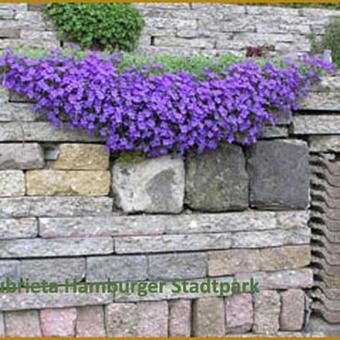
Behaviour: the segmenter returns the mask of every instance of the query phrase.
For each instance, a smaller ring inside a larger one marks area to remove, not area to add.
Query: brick
[[[280,330],[289,331],[298,331],[302,330],[304,322],[305,308],[305,294],[303,290],[299,289],[291,289],[281,293],[281,299],[282,307],[281,305],[280,324]]]
[[[0,239],[23,238],[31,238],[36,237],[38,233],[38,229],[37,220],[34,218],[20,218],[16,219],[0,219]]]
[[[0,283],[8,278],[15,282],[19,282],[20,278],[20,262],[15,260],[7,260],[9,261],[4,260],[0,260]]]
[[[225,334],[225,320],[224,303],[222,298],[213,297],[211,298],[201,298],[194,301],[193,306],[193,336],[198,337],[223,337]]]
[[[37,257],[68,256],[92,255],[101,254],[109,254],[113,253],[113,242],[112,238],[82,238],[63,239],[65,238],[57,239],[29,239],[7,240],[0,240],[0,258],[14,258]]]
[[[77,309],[76,333],[77,337],[105,337],[106,335],[104,320],[104,310],[102,306],[94,306],[90,307],[81,307]]]
[[[50,167],[54,169],[61,170],[107,170],[109,166],[109,153],[105,150],[103,145],[89,144],[61,144],[59,147],[59,156],[57,160],[49,163]]]
[[[110,278],[113,281],[122,281],[143,280],[147,279],[147,260],[146,256],[107,256],[103,257],[87,257],[87,281],[103,282]]]
[[[280,303],[280,295],[275,291],[268,291],[264,290],[259,293],[255,294],[254,315],[254,321],[253,332],[257,334],[261,334],[272,335],[277,333],[279,329]]]
[[[40,326],[39,314],[38,311],[33,310],[24,311],[8,312],[5,313],[6,335],[8,337],[42,337]]]
[[[180,300],[169,301],[169,337],[190,337],[191,333],[191,300],[180,299]]]
[[[250,294],[235,294],[225,299],[225,304],[226,326],[226,333],[239,333],[237,334],[245,333],[251,331],[253,324],[253,319],[254,317],[252,295]]]
[[[77,314],[77,310],[74,308],[67,308],[63,309],[44,309],[40,311],[41,324],[42,332],[44,337],[58,337],[56,336],[75,337],[75,330]]]
[[[231,275],[236,273],[245,272],[254,272],[260,270],[260,251],[256,249],[231,249],[231,250],[211,252],[208,253],[208,268],[209,276],[214,276]]]
[[[24,174],[22,171],[16,170],[2,170],[4,171],[0,171],[0,196],[21,196],[25,195],[25,179]]]
[[[48,196],[74,196],[78,195],[83,196],[103,196],[108,195],[110,186],[110,173],[107,171],[75,171],[33,170],[26,173],[27,190],[27,194],[33,196],[45,195]]]

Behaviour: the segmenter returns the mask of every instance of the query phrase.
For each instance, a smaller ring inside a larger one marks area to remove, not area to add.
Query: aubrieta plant
[[[36,58],[29,57],[25,54],[6,51],[0,58],[2,84],[9,90],[23,94],[37,103],[34,109],[45,112],[51,122],[57,127],[86,129],[91,135],[95,133],[105,137],[108,150],[112,152],[121,151],[140,151],[149,156],[154,157],[169,154],[185,156],[203,152],[206,149],[216,149],[220,143],[238,143],[242,145],[249,145],[255,143],[267,124],[274,124],[291,117],[292,113],[299,108],[299,101],[306,96],[312,85],[321,79],[321,71],[334,72],[333,66],[323,60],[306,56],[299,62],[272,63],[267,61],[258,63],[252,59],[238,60],[231,57],[229,65],[226,57],[216,60],[185,59],[187,65],[201,65],[192,71],[190,66],[181,68],[170,58],[163,58],[165,66],[156,61],[130,62],[134,59],[121,54],[107,55],[92,52],[79,56],[58,51],[52,51]]]

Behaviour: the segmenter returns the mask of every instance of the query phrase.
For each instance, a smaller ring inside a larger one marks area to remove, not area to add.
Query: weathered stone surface
[[[22,171],[16,170],[3,170],[1,171],[0,172],[0,196],[21,196],[25,195],[25,179],[24,174]]]
[[[58,337],[56,336],[75,337],[75,330],[77,315],[77,310],[74,308],[67,308],[63,309],[44,309],[40,311],[40,315],[42,332],[44,337]]]
[[[137,335],[137,322],[138,318],[137,309],[137,305],[133,303],[113,303],[105,306],[105,321],[107,333],[107,337],[133,337]]]
[[[81,258],[62,258],[58,259],[49,259],[25,260],[21,261],[21,278],[28,279],[32,282],[40,282],[45,279],[48,282],[57,282],[63,285],[66,279],[81,281],[85,276],[85,259]]]
[[[169,317],[169,337],[190,337],[191,333],[191,301],[189,300],[180,299],[180,300],[169,301],[170,314]]]
[[[102,306],[93,306],[91,307],[82,307],[77,309],[77,313],[76,332],[77,337],[105,337],[106,335],[104,320],[104,310]]]
[[[0,144],[0,170],[15,169],[19,169],[23,170],[28,169],[38,169],[43,167],[44,165],[43,151],[39,144],[34,143],[30,143],[14,144]]]
[[[248,176],[245,170],[245,159],[241,147],[234,145],[225,145],[217,150],[206,152],[194,158],[187,160],[186,177],[186,203],[193,209],[205,211],[223,211],[245,209],[248,205]]]
[[[104,196],[109,193],[110,185],[110,173],[107,171],[77,171],[45,170],[34,170],[26,172],[27,194],[33,196],[45,195],[48,196],[74,196],[78,195],[83,196]]]
[[[279,140],[274,141],[260,141],[250,149],[250,157],[248,161],[248,168],[250,175],[250,197],[251,205],[262,208],[275,208],[282,209],[287,208],[304,209],[308,206],[309,196],[309,175],[308,152],[307,144],[303,141]]]
[[[251,330],[253,325],[253,317],[254,319],[253,310],[253,300],[251,294],[235,294],[225,299],[225,304],[226,326],[226,333],[236,333],[240,334],[245,333]]]
[[[300,211],[294,210],[296,211],[282,211],[276,212],[277,226],[279,228],[286,229],[295,228],[299,228],[308,227],[309,213],[309,211]]]
[[[141,302],[137,304],[138,323],[137,326],[137,336],[142,337],[168,337],[168,303],[165,301],[158,301],[156,302]]]
[[[58,159],[54,162],[50,162],[49,164],[51,168],[61,170],[107,170],[109,166],[109,153],[105,150],[103,145],[89,144],[61,144],[59,147],[59,155]]]
[[[140,211],[154,213],[178,213],[182,210],[184,194],[184,168],[183,161],[179,159],[172,159],[169,157],[165,157],[154,159],[143,159],[137,158],[129,160],[125,158],[121,158],[116,161],[112,169],[112,187],[113,191],[116,196],[118,206],[126,212],[136,212]]]
[[[5,313],[6,335],[8,337],[41,337],[40,323],[38,311],[31,310],[29,311],[25,311],[9,312]]]
[[[216,276],[229,275],[242,272],[255,272],[260,270],[260,251],[257,249],[230,249],[232,250],[209,252],[208,255],[208,270],[209,276]]]
[[[146,256],[111,256],[107,257],[89,257],[87,260],[87,281],[103,282],[110,278],[112,281],[116,281],[118,282],[122,281],[143,280],[147,279],[147,260]]]
[[[282,304],[280,318],[280,329],[287,331],[298,331],[303,328],[305,309],[305,294],[303,290],[299,289],[291,289],[281,293],[281,302]]]
[[[260,249],[261,259],[261,271],[275,271],[287,269],[293,269],[305,267],[309,265],[311,261],[311,248],[309,244],[304,246],[291,246],[272,248]]]
[[[309,138],[310,142],[310,151],[315,152],[340,152],[340,136],[334,136],[336,135],[332,136],[313,136]]]
[[[154,279],[161,279],[165,280],[170,279],[177,279],[181,278],[185,279],[206,277],[207,268],[207,263],[206,254],[202,253],[193,253],[191,254],[180,254],[158,255],[153,255],[149,257],[148,262],[149,263],[148,274],[149,278]]]
[[[310,135],[316,134],[319,135],[327,135],[338,134],[340,129],[340,115],[336,115],[299,115],[294,117],[293,122],[294,134],[298,135],[302,134],[303,135],[307,134]]]
[[[25,122],[42,121],[46,120],[46,115],[45,117],[42,113],[38,113],[33,110],[33,104],[19,103],[3,103],[0,107],[0,122]]]
[[[264,132],[263,133],[262,138],[266,139],[281,138],[287,138],[288,136],[288,131],[287,127],[277,126],[268,126],[270,127],[266,127]]]
[[[29,239],[7,240],[0,240],[0,258],[14,258],[37,257],[66,256],[72,256],[104,254],[109,254],[113,253],[113,242],[112,238],[106,237],[102,237],[98,238],[73,238],[67,239],[63,238],[59,239]]]
[[[302,109],[306,110],[319,111],[340,111],[339,96],[339,91],[332,92],[334,91],[325,92],[324,90],[320,92],[311,92],[306,99],[302,104]],[[299,127],[303,128],[307,125],[301,122],[304,125],[299,125]],[[294,127],[294,132],[297,133],[297,132]],[[294,124],[295,127],[295,121]]]
[[[34,218],[19,218],[17,219],[0,219],[0,239],[23,238],[31,238],[37,236],[38,232],[37,220]]]
[[[0,282],[4,281],[7,278],[11,279],[12,281],[17,282],[20,280],[20,262],[15,260],[11,260],[5,261],[7,260],[4,260],[0,261]]]
[[[4,314],[0,312],[0,335],[1,337],[5,337],[5,329],[4,318]]]
[[[143,253],[164,252],[198,250],[196,251],[212,249],[225,249],[230,248],[231,245],[230,234],[218,234],[220,233],[213,234],[208,233],[206,234],[197,234],[175,235],[169,235],[149,237],[150,236],[138,237],[131,237],[117,238],[115,244],[115,249],[118,254],[131,253]]]
[[[88,214],[91,215],[106,215],[112,213],[112,206],[113,202],[111,198],[105,197],[18,197],[14,198],[0,198],[0,218],[13,217],[40,216],[80,216]]]
[[[213,297],[215,298],[204,298],[198,299],[193,302],[193,336],[198,337],[203,337],[224,336],[225,332],[225,320],[224,303],[222,298]]]
[[[253,332],[259,334],[276,334],[279,329],[280,301],[280,297],[279,293],[275,291],[263,290],[256,294],[255,293],[254,314],[254,321]]]

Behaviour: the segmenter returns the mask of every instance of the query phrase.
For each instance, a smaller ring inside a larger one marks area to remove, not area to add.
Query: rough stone
[[[245,159],[241,147],[234,145],[226,145],[216,150],[206,152],[187,161],[186,176],[186,203],[193,209],[216,212],[221,211],[245,209],[248,205],[248,176],[245,170]]]
[[[340,111],[339,96],[339,91],[330,91],[326,92],[324,91],[320,92],[311,92],[306,99],[302,104],[302,109],[308,111],[306,110],[319,111]],[[298,130],[295,129],[295,119],[294,122],[294,133],[302,133],[301,129],[305,129],[307,126],[312,127],[308,123],[303,120],[299,121],[297,126]],[[298,116],[296,118],[300,117],[304,116]]]
[[[1,337],[5,337],[5,329],[4,318],[4,314],[0,312],[0,335]]]
[[[38,233],[38,229],[37,222],[35,218],[20,218],[16,219],[0,219],[0,239],[23,238],[31,238],[36,237]]]
[[[38,216],[48,216],[52,217],[57,216],[80,216],[88,214],[91,215],[107,215],[112,213],[112,208],[113,202],[111,198],[107,197],[17,197],[13,198],[0,198],[0,218],[15,217]]]
[[[57,160],[49,163],[50,167],[54,169],[63,170],[107,170],[109,166],[109,153],[105,150],[103,145],[89,144],[61,144],[59,147],[59,156]]]
[[[278,292],[274,291],[269,291],[263,290],[256,294],[255,293],[254,316],[254,321],[253,332],[259,334],[264,334],[269,335],[276,334],[279,329],[280,301],[280,296]]]
[[[294,134],[299,135],[327,135],[338,134],[340,129],[340,115],[336,115],[300,115],[294,117],[293,122]]]
[[[112,303],[105,307],[105,321],[107,333],[107,337],[135,337],[137,334],[137,305],[133,303]]]
[[[276,212],[277,226],[279,228],[286,229],[295,228],[299,228],[308,227],[309,215],[309,211],[300,211],[297,210],[293,211],[282,211]]]
[[[197,234],[175,235],[154,236],[154,237],[147,236],[141,237],[131,237],[117,238],[115,242],[115,249],[118,254],[131,253],[143,253],[166,252],[197,250],[196,251],[215,249],[228,249],[231,245],[230,234],[208,233],[206,234]]]
[[[24,279],[28,279],[32,282],[39,282],[44,279],[49,282],[57,282],[63,284],[66,279],[81,281],[85,276],[85,259],[81,258],[61,258],[57,259],[49,259],[25,260],[21,261],[21,277]]]
[[[311,248],[309,244],[304,246],[291,246],[272,248],[260,249],[261,259],[261,271],[275,271],[287,269],[295,269],[304,267],[308,266],[311,262]]]
[[[148,275],[150,279],[161,279],[165,280],[170,279],[181,279],[200,278],[206,276],[207,268],[207,263],[206,254],[202,253],[194,253],[190,254],[177,254],[159,255],[155,255],[149,256],[148,262],[149,264],[148,271]]]
[[[253,317],[254,319],[253,310],[253,303],[251,294],[235,294],[225,299],[225,304],[226,326],[226,333],[236,333],[240,334],[245,333],[251,330],[253,325]]]
[[[44,167],[44,159],[42,149],[39,144],[33,143],[25,143],[21,144],[0,144],[0,170],[17,169],[23,170],[34,169],[39,169]]]
[[[0,122],[24,122],[43,121],[47,119],[43,114],[33,111],[33,104],[19,103],[8,103],[4,102],[0,107]]]
[[[193,302],[193,336],[198,337],[211,337],[215,336],[217,337],[221,337],[225,335],[225,320],[224,303],[222,298],[213,297],[211,298],[202,298],[198,299]]]
[[[334,136],[336,135],[332,136],[313,136],[309,138],[310,142],[310,151],[313,152],[340,152],[340,136]]]
[[[169,337],[190,337],[191,333],[191,301],[189,300],[180,299],[178,300],[170,301],[169,304],[170,313],[169,318]]]
[[[0,282],[4,281],[7,278],[11,279],[12,281],[17,282],[20,280],[20,262],[15,260],[11,260],[7,261],[5,260],[1,260],[0,263]]]
[[[64,309],[44,309],[40,311],[41,324],[42,332],[44,337],[56,337],[60,336],[69,337],[75,337],[75,330],[77,315],[77,310],[74,308],[66,308]]]
[[[280,329],[286,331],[300,331],[303,327],[304,322],[305,306],[305,294],[303,290],[299,289],[291,289],[281,293],[281,302],[282,304],[280,318]]]
[[[110,187],[110,173],[107,171],[82,171],[36,170],[31,170],[26,173],[27,190],[27,194],[33,196],[45,195],[48,196],[78,196],[76,195],[85,196],[103,196],[108,195]]]
[[[138,211],[153,213],[178,213],[182,210],[184,194],[184,168],[183,161],[179,159],[171,159],[171,157],[165,157],[154,159],[142,159],[138,158],[127,160],[125,155],[125,158],[121,158],[116,161],[112,170],[112,188],[117,200],[117,205],[126,212],[140,212]]]
[[[146,256],[110,256],[108,257],[89,257],[87,260],[87,281],[103,282],[110,278],[113,281],[119,282],[124,281],[143,280],[147,279],[147,260]]]
[[[276,140],[274,141],[260,141],[250,149],[250,157],[248,160],[248,168],[250,175],[250,197],[251,205],[261,208],[274,208],[283,209],[287,208],[300,209],[304,209],[308,206],[309,196],[309,174],[308,151],[307,145],[304,141]]]
[[[137,304],[137,312],[138,316],[137,329],[137,337],[168,337],[168,303],[165,301],[158,301],[156,302],[141,302]]]
[[[208,255],[208,270],[209,276],[214,276],[231,275],[236,273],[245,272],[255,272],[260,270],[260,251],[257,249],[230,249],[232,250],[209,252]]]
[[[77,337],[105,337],[106,335],[105,327],[104,322],[104,310],[102,306],[94,306],[90,307],[81,307],[77,309],[77,313],[76,332]]]
[[[37,257],[68,256],[94,255],[105,254],[109,254],[113,253],[113,242],[112,238],[106,237],[102,237],[98,238],[73,238],[67,239],[63,238],[59,239],[28,239],[6,240],[0,240],[0,258],[14,258]]]
[[[25,195],[25,177],[23,172],[19,170],[4,170],[0,171],[0,196],[21,196]]]
[[[42,336],[40,327],[39,312],[34,310],[25,311],[7,312],[5,314],[6,336],[9,337],[40,337]]]

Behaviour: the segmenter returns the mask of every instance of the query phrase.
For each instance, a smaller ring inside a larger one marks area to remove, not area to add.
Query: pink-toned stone
[[[25,311],[5,312],[6,337],[40,337],[41,335],[40,323],[39,319],[39,315],[38,311],[34,310]]]
[[[303,290],[299,289],[291,289],[286,291],[281,294],[281,299],[282,307],[281,305],[280,326],[280,330],[291,331],[298,331],[302,329],[304,321],[305,303],[305,294]]]
[[[75,329],[77,316],[77,312],[75,308],[65,308],[63,309],[45,309],[41,310],[40,315],[41,321],[41,325],[43,336],[48,336],[52,337],[57,336],[64,336],[75,337]]]
[[[190,337],[191,333],[191,300],[174,300],[169,303],[170,310],[169,327],[169,336],[174,337]]]
[[[77,309],[77,315],[76,332],[77,336],[82,337],[105,337],[106,335],[104,321],[104,311],[102,306],[93,306],[89,307],[82,307]]]
[[[194,301],[193,306],[193,335],[196,337],[223,337],[225,334],[225,322],[224,303],[222,298],[213,297],[211,298],[201,298]]]
[[[226,333],[239,333],[239,334],[247,332],[251,330],[253,325],[253,309],[252,294],[237,294],[229,297],[225,299],[226,328]]]
[[[138,318],[137,311],[137,307],[135,303],[111,303],[105,307],[105,319],[107,335],[109,337],[135,337],[137,333],[137,322]]]
[[[254,321],[253,332],[259,334],[273,335],[277,333],[279,329],[280,303],[280,296],[278,292],[274,291],[267,290],[263,290],[255,295],[254,314]]]
[[[0,337],[4,337],[5,336],[5,332],[4,319],[3,313],[0,313]]]
[[[156,302],[141,302],[137,304],[138,319],[137,332],[137,336],[144,337],[168,337],[168,303],[165,301],[158,301]]]

